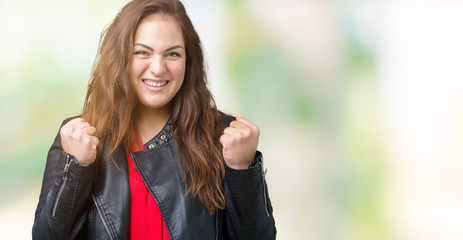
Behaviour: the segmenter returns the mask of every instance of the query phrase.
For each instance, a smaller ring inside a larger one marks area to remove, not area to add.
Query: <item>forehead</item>
[[[174,41],[183,43],[183,36],[181,28],[176,19],[168,15],[162,14],[153,14],[146,17],[141,21],[137,27],[134,38],[135,42],[140,41],[160,42],[165,41]]]

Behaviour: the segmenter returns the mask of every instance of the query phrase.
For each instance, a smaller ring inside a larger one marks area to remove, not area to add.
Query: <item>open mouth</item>
[[[147,80],[143,80],[144,83],[149,86],[156,87],[161,87],[166,85],[169,81],[164,81],[158,82]]]

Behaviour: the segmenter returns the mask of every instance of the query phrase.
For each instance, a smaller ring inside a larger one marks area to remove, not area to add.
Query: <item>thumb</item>
[[[241,114],[237,114],[236,116],[236,120],[240,120],[245,118],[241,115]]]
[[[95,136],[94,135],[96,132],[96,128],[94,127],[88,127],[84,129],[84,132],[89,135],[91,136]]]

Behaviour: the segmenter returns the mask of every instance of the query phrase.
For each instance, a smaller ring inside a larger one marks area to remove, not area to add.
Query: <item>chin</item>
[[[159,109],[163,109],[169,105],[170,101],[162,100],[163,101],[157,100],[147,100],[149,101],[144,100],[146,101],[141,101],[141,104],[146,108],[153,110]]]

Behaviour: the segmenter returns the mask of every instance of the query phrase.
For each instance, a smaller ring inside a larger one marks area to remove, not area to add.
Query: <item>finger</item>
[[[248,127],[252,129],[252,131],[258,134],[258,135],[260,134],[260,130],[258,126],[256,125],[251,121],[241,116],[242,117],[236,120],[244,124]]]
[[[224,135],[221,136],[219,140],[223,147],[226,148],[224,147],[228,146],[228,140],[229,136],[224,134]]]
[[[242,131],[244,130],[240,129],[231,127],[228,127],[224,129],[224,135],[227,135],[233,138],[240,138],[242,134]]]
[[[234,120],[236,121],[232,121],[230,124],[230,127],[240,129],[244,129],[249,127],[243,122],[241,122],[237,120]]]
[[[99,139],[97,137],[93,136],[92,137],[91,135],[90,140],[96,150],[97,146],[98,148],[99,143]]]
[[[73,129],[84,129],[88,127],[92,127],[91,126],[88,122],[82,121],[84,122],[76,123],[73,127]]]
[[[99,144],[99,140],[98,138],[93,136],[88,136],[88,135],[84,138],[83,142],[86,146],[89,149],[93,150],[97,148]]]
[[[245,125],[254,129],[258,127],[253,123],[253,122],[248,119],[247,119],[240,114],[239,113],[236,117],[236,121],[245,124]]]
[[[75,118],[71,120],[64,125],[73,126],[74,126],[74,125],[83,121],[83,119],[81,118]]]
[[[255,130],[241,122],[237,122],[226,132],[230,134],[237,138],[239,137],[240,138],[242,137],[247,138],[254,135],[259,134],[259,133],[255,131]],[[225,134],[225,131],[224,132]]]
[[[238,121],[250,126],[255,126],[255,124],[251,121],[250,120],[245,118],[243,115],[239,114],[236,117],[236,121]]]
[[[72,134],[72,133],[74,130],[76,125],[77,125],[83,122],[82,118],[74,118],[69,121],[64,125],[62,127],[60,131],[61,134],[68,135]]]
[[[237,121],[242,123],[249,127],[253,127],[251,128],[257,127],[253,122],[245,118],[240,115],[238,115],[242,117],[238,118],[237,116]]]
[[[84,133],[85,133],[91,136],[95,136],[96,130],[96,128],[91,126],[87,127],[83,129]]]

